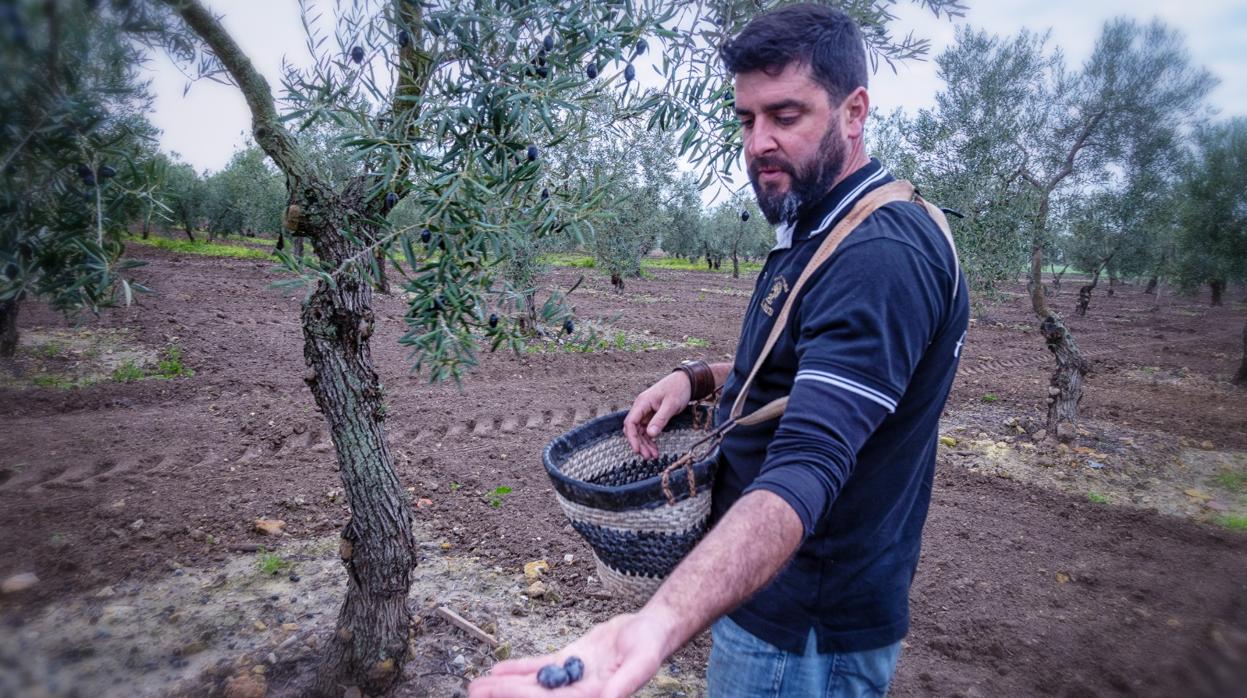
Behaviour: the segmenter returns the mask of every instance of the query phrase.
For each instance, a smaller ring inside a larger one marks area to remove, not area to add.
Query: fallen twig
[[[479,641],[486,643],[492,648],[498,647],[500,643],[497,639],[485,632],[480,628],[445,606],[439,606],[435,612],[446,621],[451,623]]]

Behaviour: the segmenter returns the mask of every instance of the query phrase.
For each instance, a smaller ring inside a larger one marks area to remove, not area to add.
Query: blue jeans
[[[886,696],[900,653],[900,642],[882,648],[854,653],[818,654],[815,634],[812,628],[803,654],[785,652],[751,634],[725,616],[712,626],[713,645],[708,668],[708,693],[711,698],[821,697],[836,698],[879,697]]]

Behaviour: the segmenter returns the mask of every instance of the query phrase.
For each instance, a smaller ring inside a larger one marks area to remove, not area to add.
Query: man
[[[883,206],[864,220],[800,291],[787,323],[747,394],[743,414],[788,394],[788,409],[778,422],[734,429],[723,443],[714,496],[715,526],[638,613],[615,617],[555,655],[502,663],[471,687],[472,696],[551,696],[534,678],[540,666],[576,655],[584,661],[584,679],[552,695],[625,696],[644,686],[670,654],[713,623],[708,683],[710,696],[853,696],[886,694],[908,625],[908,590],[915,570],[933,477],[938,421],[953,379],[968,317],[967,295],[950,243],[921,206],[903,200]],[[735,80],[735,106],[743,128],[745,162],[762,212],[777,229],[778,244],[768,257],[747,311],[734,364],[693,365],[674,372],[638,396],[624,424],[632,449],[648,458],[658,454],[655,440],[671,417],[715,386],[724,387],[717,418],[722,423],[751,371],[790,289],[823,239],[863,196],[893,179],[864,152],[863,131],[869,108],[866,61],[861,33],[848,16],[827,7],[795,4],[757,18],[720,52]]]

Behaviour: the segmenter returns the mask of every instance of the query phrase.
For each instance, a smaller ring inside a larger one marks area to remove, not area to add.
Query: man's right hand
[[[671,419],[682,411],[688,405],[691,395],[691,385],[684,371],[674,371],[638,395],[624,421],[624,432],[629,444],[634,452],[646,459],[658,458],[659,450],[655,440]]]

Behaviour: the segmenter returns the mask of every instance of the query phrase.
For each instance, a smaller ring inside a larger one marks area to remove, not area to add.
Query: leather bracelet
[[[683,372],[689,378],[691,391],[690,401],[697,401],[713,395],[716,389],[714,374],[708,363],[700,360],[694,361],[687,360],[682,362],[673,370]]]

